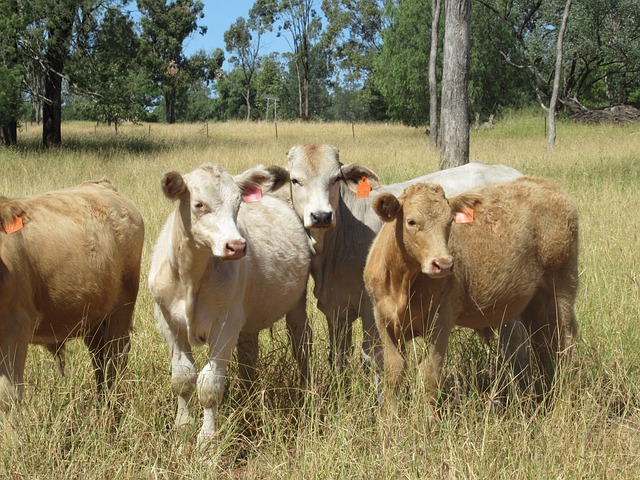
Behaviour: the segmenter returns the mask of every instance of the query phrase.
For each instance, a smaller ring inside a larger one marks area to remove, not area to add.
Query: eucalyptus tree
[[[443,45],[443,68],[441,114],[442,138],[442,148],[439,168],[444,169],[462,165],[469,162],[469,126],[468,103],[468,87],[470,67],[470,34],[471,0],[445,0],[445,31]]]
[[[413,126],[425,125],[429,117],[429,90],[428,69],[430,45],[429,26],[431,22],[430,8],[426,8],[426,0],[405,0],[398,5],[390,5],[386,12],[388,16],[388,27],[383,33],[383,48],[374,60],[374,82],[387,103],[387,112],[391,119],[398,120]]]
[[[17,0],[19,14],[24,26],[20,41],[20,57],[26,69],[35,78],[34,85],[42,84],[41,91],[30,88],[30,95],[42,97],[43,145],[47,147],[61,145],[62,96],[63,80],[67,79],[65,71],[74,41],[85,33],[84,26],[91,24],[91,19],[100,13],[102,7],[108,0],[35,0],[25,1]]]
[[[319,40],[322,29],[322,23],[317,12],[315,0],[256,0],[252,9],[264,20],[265,24],[277,25],[279,34],[284,33],[288,35],[289,44],[293,54],[298,90],[299,117],[307,121],[310,117],[310,89],[312,73],[311,52],[313,47]]]
[[[183,45],[185,41],[193,33],[206,34],[206,27],[198,25],[198,21],[204,17],[203,9],[205,4],[198,0],[177,0],[168,2],[164,0],[137,0],[138,8],[141,14],[140,22],[141,28],[141,49],[145,59],[145,63],[157,88],[159,95],[163,97],[166,108],[166,121],[171,124],[176,122],[179,99],[184,98],[190,81],[187,74],[189,59],[184,56]]]
[[[247,111],[246,120],[251,118],[252,101],[255,94],[255,87],[253,84],[254,77],[259,65],[261,44],[262,36],[267,27],[262,23],[260,17],[250,13],[248,20],[240,16],[224,34],[224,39],[227,51],[232,55],[228,60],[233,64],[243,73],[244,95]]]
[[[640,11],[637,0],[584,0],[574,4],[571,9],[571,18],[564,38],[562,70],[564,81],[560,86],[557,100],[572,111],[630,101],[640,95]],[[510,48],[500,49],[503,61],[518,70],[525,70],[530,73],[538,102],[546,108],[553,92],[556,41],[566,3],[565,0],[540,0],[525,2],[514,2],[507,0],[478,0],[478,9],[485,8],[499,19],[515,41]]]
[[[92,113],[91,117],[114,125],[116,131],[123,120],[139,120],[146,115],[146,107],[150,106],[152,100],[148,92],[153,88],[139,60],[140,41],[135,32],[135,24],[130,15],[118,8],[112,7],[106,10],[85,40],[79,43],[71,56],[69,64],[70,92],[88,97]]]
[[[17,141],[17,129],[19,117],[22,111],[23,103],[22,99],[23,93],[22,84],[23,68],[19,60],[19,41],[22,22],[18,8],[17,0],[0,0],[0,137],[4,145],[14,145]]]

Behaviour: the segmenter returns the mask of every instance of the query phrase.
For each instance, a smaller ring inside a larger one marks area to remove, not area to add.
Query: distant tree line
[[[187,56],[183,49],[190,36],[203,34],[203,1],[185,0],[55,0],[0,0],[0,124],[3,143],[10,145],[17,141],[19,123],[27,121],[42,123],[44,146],[61,144],[60,124],[63,119],[84,119],[108,123],[117,128],[122,121],[152,121],[177,122],[273,119],[276,97],[278,118],[308,120],[397,121],[416,126],[428,126],[434,81],[439,94],[442,82],[444,22],[432,22],[448,1],[403,0],[256,0],[246,17],[237,18],[224,34],[225,50],[217,48]],[[469,117],[483,120],[505,109],[537,104],[548,107],[553,94],[557,40],[566,0],[473,0],[470,18],[470,65],[467,89]],[[640,0],[584,0],[573,5],[565,34],[557,104],[571,111],[640,102]],[[263,42],[266,34],[286,37],[289,51],[265,54]],[[430,91],[430,58],[434,74]]]

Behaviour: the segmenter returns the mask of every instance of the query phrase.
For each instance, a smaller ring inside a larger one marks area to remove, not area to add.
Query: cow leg
[[[301,379],[300,384],[302,388],[306,388],[309,384],[310,380],[309,363],[312,345],[312,330],[307,316],[306,307],[306,289],[305,292],[291,311],[287,313],[286,318],[287,331],[291,342],[293,353],[298,365]]]
[[[568,262],[566,266],[546,281],[546,288],[537,292],[525,311],[528,316],[532,340],[532,347],[538,361],[542,375],[542,386],[537,389],[539,394],[548,392],[553,384],[557,365],[570,357],[577,332],[577,325],[574,309],[574,304],[577,293],[578,285],[577,271],[575,271],[576,259]]]
[[[203,424],[198,436],[199,443],[216,434],[216,425],[215,421],[218,407],[222,402],[224,393],[226,370],[238,341],[239,333],[239,326],[244,323],[241,316],[229,314],[228,318],[221,323],[222,329],[209,335],[209,360],[199,374],[197,381],[198,398],[204,410]]]
[[[343,373],[348,362],[348,354],[351,348],[352,342],[352,323],[348,316],[348,310],[341,312],[339,306],[335,312],[325,313],[328,323],[330,347],[330,364],[336,372]]]
[[[555,317],[553,295],[548,292],[538,291],[534,296],[521,315],[530,332],[531,344],[533,354],[542,377],[535,382],[536,394],[541,397],[548,393],[553,383],[555,372],[556,354],[558,350],[558,340],[557,321]]]
[[[106,364],[105,367],[105,383],[106,391],[110,393],[114,391],[117,376],[121,374],[126,369],[130,347],[130,332],[133,321],[134,308],[135,304],[135,297],[128,299],[115,311],[110,316],[105,323],[103,343],[104,342]]]
[[[169,325],[160,310],[156,305],[156,315],[158,319],[158,329],[165,339],[171,351],[171,381],[172,389],[177,398],[177,410],[174,424],[177,429],[189,424],[193,424],[194,420],[190,413],[189,402],[196,387],[197,372],[188,337],[187,331],[182,329],[172,329]]]
[[[237,349],[240,385],[242,392],[242,397],[246,399],[251,397],[253,393],[253,389],[256,373],[256,367],[259,350],[259,333],[244,333],[240,332],[238,340]]]
[[[434,404],[437,397],[437,391],[441,384],[443,368],[448,346],[449,337],[452,329],[452,325],[448,316],[438,313],[434,319],[432,326],[426,333],[426,338],[428,347],[426,356],[420,363],[419,368],[420,376],[422,380],[422,387],[429,400]]]
[[[0,411],[9,411],[12,406],[21,399],[23,392],[23,380],[28,348],[28,343],[31,332],[30,324],[32,318],[36,318],[35,314],[31,317],[28,315],[20,314],[14,316],[10,315],[11,321],[0,327]]]
[[[361,314],[363,330],[362,353],[363,363],[369,367],[373,373],[374,377],[374,384],[378,384],[380,379],[380,375],[383,371],[384,367],[384,354],[373,312],[373,307],[369,301],[362,301],[362,307]]]
[[[91,355],[98,396],[104,399],[105,393],[104,387],[105,375],[105,351],[103,339],[104,339],[105,322],[103,321],[95,328],[88,333],[84,338],[84,342],[89,350]]]
[[[529,344],[528,331],[518,316],[511,321],[505,324],[500,328],[498,342],[498,374],[500,383],[500,391],[505,391],[503,383],[509,380],[509,375],[519,384],[522,389],[526,389],[531,380],[531,367],[528,348]]]
[[[376,325],[378,329],[379,335],[382,341],[384,365],[383,390],[379,395],[379,402],[390,412],[397,412],[397,397],[406,366],[406,362],[402,351],[403,343],[403,339],[398,337],[391,327],[387,326],[386,320],[375,308]]]

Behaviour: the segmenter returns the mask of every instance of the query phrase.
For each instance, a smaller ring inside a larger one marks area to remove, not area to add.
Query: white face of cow
[[[237,226],[237,216],[243,197],[250,197],[259,191],[259,185],[269,178],[269,174],[266,170],[259,168],[252,169],[234,178],[217,165],[205,165],[183,176],[176,172],[169,172],[164,175],[161,185],[166,196],[174,200],[179,200],[178,212],[187,233],[199,247],[209,249],[214,257],[230,260],[242,258],[246,253],[246,242],[239,232]]]
[[[293,206],[307,229],[320,230],[336,226],[336,213],[340,197],[340,182],[345,182],[354,192],[362,178],[366,177],[371,186],[375,188],[378,184],[378,177],[374,172],[358,165],[344,165],[340,163],[338,151],[335,147],[324,144],[306,144],[292,147],[288,154],[288,167]]]

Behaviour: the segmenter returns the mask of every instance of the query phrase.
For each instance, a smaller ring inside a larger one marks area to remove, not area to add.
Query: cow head
[[[340,196],[340,186],[342,182],[355,192],[359,183],[365,178],[374,189],[378,184],[378,177],[374,172],[364,167],[354,164],[344,165],[340,162],[338,150],[333,145],[309,143],[295,146],[289,150],[286,175],[289,181],[292,205],[307,229],[321,230],[334,227],[336,223],[336,213]]]
[[[373,208],[384,222],[395,222],[397,242],[408,259],[419,264],[421,271],[432,278],[444,277],[453,274],[454,261],[448,246],[449,233],[457,211],[466,211],[480,200],[480,196],[473,194],[460,195],[448,201],[441,186],[434,184],[422,183],[409,186],[399,198],[390,193],[379,194],[373,201]]]
[[[261,189],[270,190],[273,182],[271,174],[260,166],[233,177],[217,165],[207,164],[183,176],[175,171],[164,173],[161,182],[162,191],[168,198],[179,202],[177,211],[187,236],[193,240],[198,247],[210,249],[214,257],[230,260],[242,258],[246,253],[246,241],[239,232],[237,226],[237,216],[242,201],[258,201],[261,195]]]

